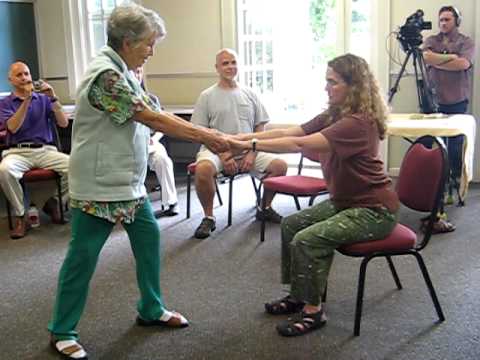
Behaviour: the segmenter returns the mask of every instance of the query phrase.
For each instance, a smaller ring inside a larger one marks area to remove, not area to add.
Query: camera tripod
[[[426,74],[426,67],[421,49],[417,46],[408,46],[404,46],[407,55],[402,65],[399,73],[392,87],[389,92],[388,103],[390,104],[394,96],[397,92],[399,83],[405,71],[408,61],[412,57],[415,76],[419,108],[422,113],[427,114],[438,112],[438,106],[433,95],[432,89],[429,85],[428,78]]]

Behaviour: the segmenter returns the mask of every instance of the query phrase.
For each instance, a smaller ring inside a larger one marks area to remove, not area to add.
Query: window
[[[335,56],[348,51],[360,55],[369,61],[371,44],[370,11],[373,0],[237,0],[237,27],[240,68],[239,80],[242,84],[252,87],[259,93],[274,122],[302,122],[318,113],[326,104],[327,99],[324,89],[324,80],[327,61]]]
[[[100,48],[106,44],[106,27],[108,18],[112,11],[116,6],[135,2],[134,0],[66,0],[64,8],[67,32],[67,37],[66,41],[68,58],[72,60],[68,65],[69,88],[71,97],[74,98],[75,90],[88,64]]]
[[[90,60],[100,48],[105,45],[107,41],[106,34],[106,30],[108,18],[115,7],[119,5],[130,3],[133,2],[130,0],[88,0],[84,2],[84,7],[86,4],[86,12],[88,29],[86,33],[88,37],[87,41],[90,57],[89,55]]]

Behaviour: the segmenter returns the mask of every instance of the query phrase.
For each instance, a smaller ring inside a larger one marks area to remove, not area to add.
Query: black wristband
[[[50,99],[51,103],[54,103],[58,101],[59,99],[56,97],[51,97]]]
[[[259,139],[254,138],[252,140],[251,138],[252,147],[252,151],[255,153],[257,151],[256,147],[258,140]]]

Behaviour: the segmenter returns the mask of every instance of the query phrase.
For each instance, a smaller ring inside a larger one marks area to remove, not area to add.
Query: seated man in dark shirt
[[[6,145],[8,149],[3,151],[0,166],[0,185],[12,207],[15,218],[14,228],[10,232],[11,238],[22,238],[26,232],[24,200],[23,190],[19,182],[25,172],[33,168],[40,168],[49,169],[59,172],[62,176],[62,185],[64,194],[67,190],[68,155],[59,152],[54,144],[54,135],[52,131],[52,120],[60,127],[68,127],[68,121],[56,96],[52,87],[44,81],[34,90],[30,71],[27,65],[21,62],[16,62],[11,65],[8,76],[13,89],[11,94],[0,102],[0,124],[4,126],[7,131],[6,138]],[[51,216],[53,222],[57,223],[61,222],[57,202],[62,200],[50,198],[42,209]]]

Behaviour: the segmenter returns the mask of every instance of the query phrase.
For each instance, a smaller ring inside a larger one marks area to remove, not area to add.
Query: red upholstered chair
[[[433,225],[437,217],[437,213],[442,201],[444,188],[448,173],[448,162],[445,147],[441,139],[429,136],[425,136],[412,143],[403,160],[396,188],[401,203],[406,207],[415,211],[429,214],[428,223],[423,238],[417,238],[417,234],[407,226],[398,223],[391,234],[383,239],[357,243],[340,247],[336,250],[347,256],[363,258],[360,267],[357,295],[354,330],[354,335],[359,336],[360,329],[366,270],[369,261],[377,257],[384,257],[387,261],[394,280],[398,289],[403,289],[392,259],[396,256],[411,255],[416,258],[430,294],[440,322],[444,322],[445,318],[420,251],[426,247],[432,234]],[[433,149],[428,149],[421,142],[427,138],[433,139],[434,143]]]
[[[26,184],[30,183],[53,180],[56,182],[58,196],[60,200],[62,198],[61,189],[61,175],[54,171],[46,169],[34,168],[24,173],[24,174],[20,182],[23,188],[25,195],[26,191]],[[52,129],[55,139],[54,139],[58,150],[62,151],[59,134],[56,125],[52,125]],[[9,228],[12,230],[13,226],[10,204],[7,198],[5,197]],[[59,209],[62,223],[65,223],[64,212],[63,206],[61,201],[58,201]]]
[[[232,175],[224,175],[220,174],[216,179],[215,185],[216,189],[216,193],[218,197],[221,207],[223,203],[221,196],[218,186],[218,181],[228,181],[229,187],[228,219],[228,226],[232,225],[232,216],[233,194],[233,183],[235,178],[246,175],[247,174],[243,173]],[[196,167],[196,163],[190,163],[187,167],[187,196],[186,217],[190,219],[191,193],[191,182],[192,177],[195,173]],[[254,176],[251,175],[251,179],[253,184],[256,196],[256,201],[258,206],[260,199],[259,201],[260,185],[258,187]]]
[[[60,199],[62,198],[61,187],[61,175],[56,172],[52,170],[38,168],[34,168],[24,173],[24,174],[20,182],[25,192],[27,183],[31,183],[45,181],[49,181],[53,180],[56,182],[58,198]],[[9,227],[11,229],[13,229],[13,225],[11,213],[10,205],[7,198],[5,196]],[[65,222],[64,215],[64,211],[61,200],[58,203],[62,224]]]
[[[295,202],[297,210],[301,210],[299,201],[299,197],[309,197],[309,207],[313,204],[314,199],[318,196],[329,193],[324,179],[316,177],[301,175],[304,158],[317,162],[319,161],[319,153],[308,151],[303,151],[299,163],[297,175],[288,175],[276,177],[271,177],[263,180],[262,183],[264,191],[268,190],[276,193],[292,196]],[[260,239],[263,243],[265,236],[265,221],[262,219],[261,226],[261,234]],[[265,209],[266,204],[262,201],[262,209]]]

